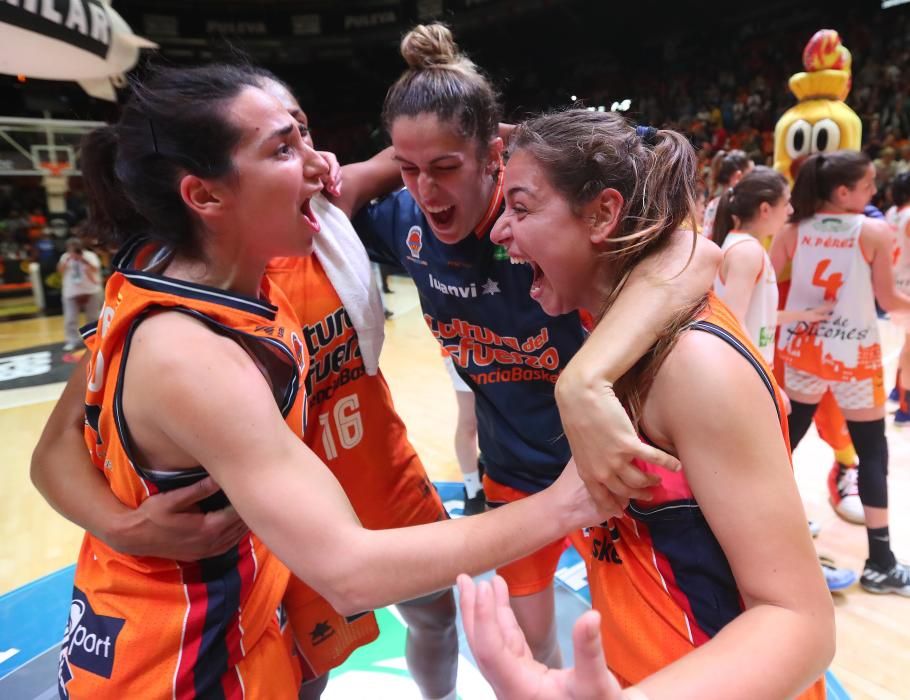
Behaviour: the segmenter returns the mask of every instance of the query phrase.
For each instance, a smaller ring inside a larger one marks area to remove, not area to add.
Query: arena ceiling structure
[[[584,93],[584,81],[623,86],[633,82],[623,76],[633,71],[661,76],[667,65],[687,60],[697,70],[699,52],[713,45],[734,45],[744,37],[763,35],[773,41],[794,27],[805,26],[808,33],[783,53],[797,55],[808,36],[821,26],[842,26],[846,11],[862,16],[866,11],[842,0],[810,0],[796,4],[783,0],[746,4],[699,0],[683,3],[665,3],[649,0],[623,3],[595,0],[114,0],[112,5],[135,34],[158,44],[158,50],[144,50],[136,71],[156,63],[190,65],[243,56],[272,70],[292,86],[317,126],[329,123],[344,128],[367,124],[369,132],[381,133],[378,116],[384,93],[404,67],[397,47],[402,34],[415,23],[442,20],[452,26],[460,46],[489,73],[503,94],[508,118],[519,118],[532,111],[570,104],[576,95],[581,103],[610,106],[613,99],[620,105],[637,96],[620,88],[603,88],[595,99]],[[91,120],[114,119],[118,106],[89,97],[73,83],[2,77],[0,81],[0,104],[6,116]],[[50,0],[60,6],[74,0]],[[869,12],[895,12],[872,8]]]

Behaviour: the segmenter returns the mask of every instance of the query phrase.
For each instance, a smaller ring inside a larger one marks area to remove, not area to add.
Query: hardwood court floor
[[[0,595],[75,561],[82,533],[47,506],[31,485],[28,476],[29,456],[62,385],[0,391],[0,432],[3,456],[0,485]],[[425,326],[412,283],[399,277],[391,278],[394,293],[386,299],[395,316],[386,326],[386,343],[381,364],[409,433],[432,478],[439,480],[459,480],[453,445],[456,410],[452,389],[437,346]],[[910,601],[896,596],[872,596],[855,587],[834,596],[837,614],[838,650],[831,669],[854,698],[888,700],[910,697]],[[839,564],[859,571],[867,550],[864,528],[840,521],[827,503],[826,475],[831,462],[830,451],[811,430],[795,454],[796,475],[808,514],[824,526],[816,544],[819,552],[834,557]],[[891,531],[897,555],[910,559],[910,429],[900,433],[889,424]],[[62,320],[58,318],[0,323],[0,353],[62,341]],[[893,326],[882,323],[889,388],[902,337]],[[65,465],[60,465],[61,478],[65,478]]]

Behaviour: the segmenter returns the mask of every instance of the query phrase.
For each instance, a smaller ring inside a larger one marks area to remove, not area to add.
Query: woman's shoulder
[[[253,365],[249,355],[233,340],[214,331],[211,327],[188,314],[179,311],[163,310],[145,317],[134,329],[130,346],[130,361],[132,365],[146,368],[151,376],[158,374],[163,377],[171,377],[183,373],[193,373],[203,366],[223,364],[226,372],[232,363],[237,366]]]
[[[711,333],[691,327],[681,332],[674,346],[657,372],[646,402],[661,406],[658,412],[663,430],[671,434],[682,427],[695,427],[727,423],[744,403],[752,405],[765,399],[769,410],[774,410],[774,403],[768,400],[768,389],[757,368],[761,364],[749,359],[750,351],[745,343],[735,344],[736,334],[729,332]]]

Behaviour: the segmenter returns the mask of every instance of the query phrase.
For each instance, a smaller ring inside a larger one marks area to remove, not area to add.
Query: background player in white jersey
[[[778,346],[785,365],[786,390],[791,400],[790,433],[791,445],[796,446],[807,430],[822,395],[829,386],[847,421],[848,429],[859,456],[859,495],[864,507],[870,552],[860,582],[868,592],[910,595],[910,567],[897,562],[889,544],[887,488],[888,447],[885,432],[885,395],[875,299],[888,311],[910,310],[910,297],[895,290],[892,269],[892,232],[885,222],[868,218],[862,213],[875,191],[873,166],[865,154],[850,150],[811,156],[801,168],[793,189],[792,203],[794,212],[787,227],[773,240],[771,257],[778,274],[792,259],[792,284],[786,310],[814,308],[826,302],[835,303],[831,319],[814,323],[792,322],[782,329]]]
[[[769,364],[773,366],[774,352],[774,334],[777,324],[796,320],[815,321],[824,320],[830,313],[830,304],[805,311],[777,313],[778,293],[776,275],[766,250],[771,239],[784,225],[792,212],[789,187],[785,178],[771,168],[759,166],[747,175],[735,186],[720,195],[720,201],[714,226],[714,240],[722,249],[723,257],[715,287],[718,297],[726,303],[747,330],[750,338]]]
[[[894,280],[896,288],[903,293],[910,295],[910,172],[897,175],[892,184],[892,196],[894,204],[893,220],[888,222],[895,228]],[[893,313],[890,318],[904,330],[905,339],[900,356],[896,387],[899,406],[894,419],[894,425],[899,427],[910,425],[910,315],[903,313]]]
[[[721,196],[727,189],[736,185],[743,176],[750,172],[755,165],[742,150],[725,151],[721,150],[712,158],[711,169],[711,188],[712,196],[705,207],[702,233],[709,238],[714,238],[714,224]]]

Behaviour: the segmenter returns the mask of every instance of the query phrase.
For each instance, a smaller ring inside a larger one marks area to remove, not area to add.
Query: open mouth
[[[443,227],[448,226],[452,222],[455,212],[455,204],[447,207],[425,207],[425,211],[430,221],[434,226]]]
[[[530,296],[535,299],[540,295],[541,285],[544,276],[542,268],[533,261],[510,253],[510,262],[513,264],[524,264],[530,266],[532,270],[532,281],[530,291]]]
[[[304,218],[312,230],[317,233],[320,231],[320,226],[319,222],[313,213],[310,204],[311,200],[307,199],[299,208],[300,213]]]

